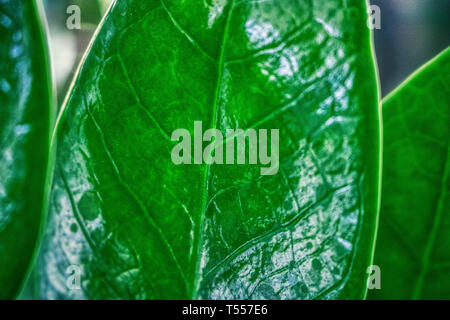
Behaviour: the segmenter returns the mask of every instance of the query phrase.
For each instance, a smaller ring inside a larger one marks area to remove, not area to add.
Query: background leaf
[[[381,267],[381,290],[370,291],[370,298],[383,299],[450,299],[450,253],[448,249],[450,245],[449,171],[450,167],[449,147],[450,135],[450,111],[449,104],[450,92],[448,85],[450,70],[450,49],[447,49],[436,58],[421,69],[385,99],[383,105],[384,131],[384,150],[383,189],[378,240],[376,250],[375,263]]]
[[[0,2],[0,169],[0,299],[14,298],[20,288],[32,257],[45,205],[45,184],[48,160],[52,112],[51,88],[49,78],[49,67],[45,43],[35,1],[4,0]]]
[[[40,259],[40,294],[42,298],[158,298],[162,299],[197,298],[273,298],[293,299],[362,298],[365,294],[365,271],[371,260],[378,201],[379,125],[376,78],[366,19],[366,4],[362,1],[278,1],[119,1],[112,7],[82,65],[59,121],[57,163],[51,198],[51,215]],[[194,120],[202,120],[206,128],[280,128],[280,169],[277,175],[261,177],[259,165],[173,165],[170,156],[172,146],[170,133],[179,128],[193,129]],[[76,290],[77,276],[80,280],[80,290]]]

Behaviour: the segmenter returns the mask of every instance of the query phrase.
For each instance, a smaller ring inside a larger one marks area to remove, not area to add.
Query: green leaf
[[[381,268],[381,290],[375,290],[370,293],[370,298],[397,299],[450,299],[450,293],[450,236],[449,178],[450,164],[449,148],[450,134],[450,110],[449,105],[450,91],[448,87],[450,71],[450,49],[449,48],[421,69],[385,99],[383,104],[384,136],[383,192],[375,262]]]
[[[106,17],[86,57],[70,92],[58,125],[58,146],[56,171],[52,189],[50,221],[39,262],[41,298],[229,299],[246,298],[302,299],[360,298],[365,295],[365,271],[371,260],[378,201],[379,162],[379,123],[377,85],[369,31],[366,25],[366,4],[361,0],[339,1],[258,1],[145,1],[116,1]],[[171,159],[172,148],[177,144],[170,139],[173,130],[184,128],[192,133],[195,120],[203,121],[204,129],[280,129],[280,167],[276,175],[260,175],[261,165],[175,165]]]
[[[0,299],[14,298],[18,292],[31,262],[40,228],[42,214],[46,211],[45,189],[47,168],[49,156],[49,146],[53,103],[46,44],[45,43],[36,3],[32,1],[5,0],[0,2],[0,170]]]

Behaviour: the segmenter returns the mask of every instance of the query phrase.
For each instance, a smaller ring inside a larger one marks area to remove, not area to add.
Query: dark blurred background
[[[381,10],[381,30],[374,30],[376,52],[379,68],[381,84],[383,95],[388,93],[419,67],[450,45],[450,0],[370,0],[371,4],[379,6]]]
[[[450,0],[371,0],[371,4],[379,6],[381,10],[381,29],[374,30],[375,42],[383,95],[387,94],[415,70],[450,44],[449,22]],[[81,58],[97,26],[112,0],[44,0],[45,7],[50,31],[53,64],[57,83],[59,104],[63,101],[65,93]],[[66,11],[70,5],[76,5],[80,7],[81,13],[81,30],[69,30],[66,26],[66,21],[69,16]],[[292,0],[278,0],[282,1],[294,1]]]

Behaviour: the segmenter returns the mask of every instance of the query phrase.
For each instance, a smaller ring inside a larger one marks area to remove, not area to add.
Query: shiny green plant
[[[449,94],[447,86],[449,64],[448,49],[385,100],[382,154],[380,99],[370,31],[366,26],[367,6],[363,1],[273,1],[227,0],[214,2],[162,0],[116,0],[106,14],[82,62],[66,98],[53,135],[52,151],[47,147],[52,105],[41,32],[20,40],[24,47],[37,46],[36,50],[23,50],[24,59],[40,67],[15,74],[23,83],[32,78],[28,93],[18,85],[6,90],[1,81],[0,93],[17,100],[0,100],[1,141],[22,141],[13,137],[18,125],[41,125],[24,138],[30,144],[12,152],[14,168],[8,167],[8,157],[0,158],[0,287],[0,298],[13,298],[32,263],[33,248],[39,243],[40,250],[30,282],[36,287],[36,297],[44,299],[364,299],[367,293],[367,269],[373,262],[380,199],[381,195],[381,219],[375,260],[382,272],[382,289],[370,294],[370,298],[450,298],[446,247],[449,224],[448,193]],[[280,166],[277,175],[261,175],[258,165],[174,165],[170,156],[174,143],[170,133],[181,127],[193,132],[194,120],[221,130],[255,128],[280,129]],[[34,1],[3,1],[0,5],[0,18],[14,10],[17,22],[2,38],[0,54],[16,51],[15,30],[30,30],[28,23],[37,23]],[[15,70],[14,60],[2,59],[0,81]],[[34,116],[21,121],[16,112],[24,100]],[[38,182],[22,192],[18,185],[7,184],[12,179]],[[8,209],[19,211],[20,205],[33,207],[22,214],[8,215]],[[37,242],[40,220],[46,221],[42,240]],[[5,276],[3,270],[24,270]],[[28,19],[22,12],[33,12],[33,19]],[[381,159],[385,162],[381,186]],[[10,150],[0,145],[2,155]],[[12,234],[7,227],[16,225]],[[52,168],[45,176],[47,165]]]
[[[1,1],[0,6],[0,299],[14,297],[19,291],[31,263],[42,220],[44,220],[47,205],[48,191],[50,183],[47,177],[47,170],[49,155],[50,136],[53,125],[53,102],[47,53],[36,4],[32,1]]]

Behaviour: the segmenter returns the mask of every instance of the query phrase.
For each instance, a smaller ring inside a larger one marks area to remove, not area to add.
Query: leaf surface
[[[34,1],[5,0],[0,2],[0,176],[0,299],[10,299],[15,297],[19,290],[32,258],[41,223],[41,217],[45,207],[45,184],[49,153],[50,132],[52,123],[52,99],[47,51],[36,5]]]
[[[379,125],[376,78],[366,19],[366,4],[362,1],[268,1],[119,1],[111,8],[88,53],[70,93],[58,126],[57,168],[52,190],[50,222],[40,260],[40,295],[44,298],[222,299],[265,298],[282,299],[359,298],[365,295],[365,269],[370,264],[378,202]],[[185,128],[193,134],[194,121],[202,121],[205,129],[280,129],[280,168],[276,175],[260,175],[260,165],[175,165],[170,158],[175,143],[169,139],[175,129]],[[78,276],[82,290],[71,290]],[[67,285],[67,269],[71,272],[73,283]]]
[[[370,298],[395,299],[450,299],[450,236],[450,205],[449,182],[450,160],[449,152],[450,130],[450,109],[449,105],[450,91],[448,87],[450,71],[450,49],[447,49],[421,69],[385,99],[383,105],[384,137],[383,188],[379,230],[375,259],[375,264],[379,265],[381,270],[381,290],[373,290],[370,294]]]

